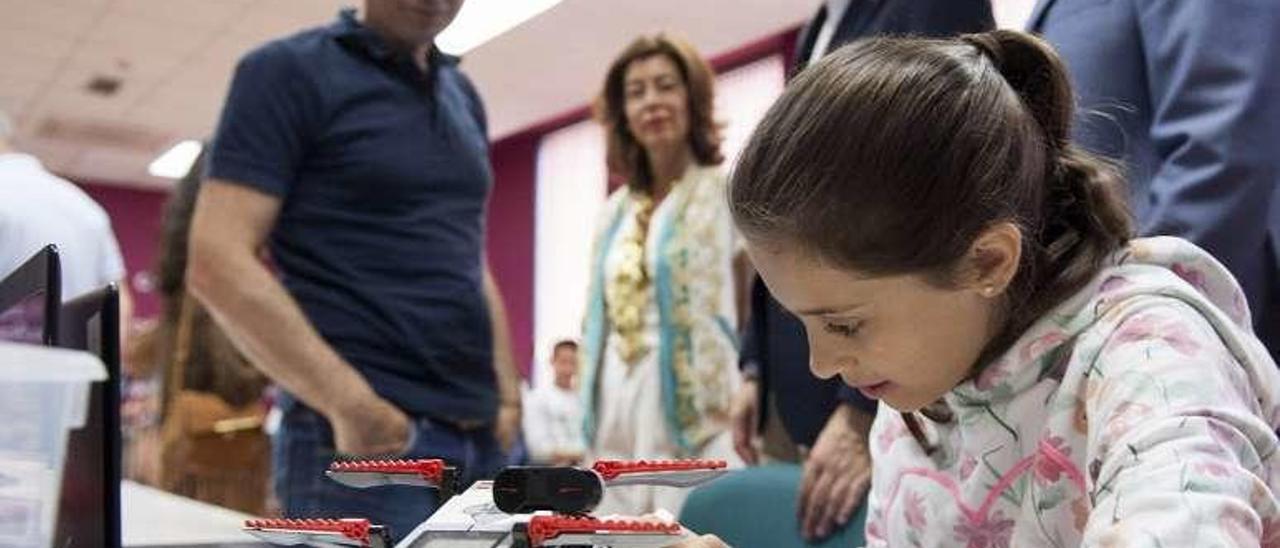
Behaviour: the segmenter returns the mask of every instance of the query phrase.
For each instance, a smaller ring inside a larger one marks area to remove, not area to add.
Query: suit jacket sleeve
[[[768,344],[765,339],[767,335],[766,316],[764,308],[767,289],[762,280],[756,275],[751,283],[750,294],[750,312],[742,333],[739,352],[739,366],[743,373],[755,377],[759,390],[759,399],[756,406],[760,411],[755,429],[760,432],[764,430],[769,389],[769,379],[763,359],[763,354]]]
[[[1250,296],[1250,309],[1259,310],[1266,269],[1270,267],[1265,258],[1268,206],[1280,175],[1280,122],[1280,8],[1280,2],[1267,0],[1170,1],[1162,0],[1134,0],[1153,112],[1150,135],[1161,158],[1146,198],[1152,207],[1140,230],[1144,234],[1168,234],[1186,238],[1209,250],[1232,271]]]
[[[761,368],[761,354],[764,343],[763,339],[766,333],[766,327],[764,321],[762,292],[765,290],[762,282],[757,275],[751,283],[750,292],[750,311],[742,333],[739,352],[739,366],[742,371],[757,375],[762,374]]]
[[[914,7],[921,10],[921,18],[917,29],[905,29],[908,33],[928,36],[945,37],[960,34],[983,32],[995,29],[995,23],[990,0],[945,0],[941,1],[927,0],[913,0]]]

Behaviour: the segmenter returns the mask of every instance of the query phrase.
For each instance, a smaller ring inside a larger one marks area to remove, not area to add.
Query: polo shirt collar
[[[400,53],[389,45],[382,37],[359,21],[353,8],[347,8],[340,11],[338,20],[330,26],[330,33],[339,43],[368,55],[373,59],[381,63],[392,63]],[[429,52],[429,65],[433,70],[440,65],[456,65],[459,61],[458,57],[443,53],[434,43]]]

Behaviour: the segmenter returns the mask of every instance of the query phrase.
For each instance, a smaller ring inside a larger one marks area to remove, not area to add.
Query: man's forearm
[[[305,317],[297,303],[257,257],[241,250],[201,249],[202,243],[193,242],[188,281],[192,293],[207,307],[236,346],[255,366],[307,405],[329,417],[366,401],[375,395],[366,380],[328,345]]]
[[[505,305],[500,291],[492,274],[486,266],[484,277],[484,292],[490,315],[493,340],[493,357],[501,404],[505,406],[520,407],[520,376],[513,354],[511,337]]]

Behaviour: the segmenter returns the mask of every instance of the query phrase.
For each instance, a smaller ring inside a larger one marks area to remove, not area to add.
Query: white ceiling
[[[235,60],[247,50],[267,40],[331,20],[339,8],[356,0],[0,0],[0,55],[0,106],[18,122],[18,146],[41,157],[50,168],[69,177],[164,188],[169,182],[146,175],[147,163],[180,139],[206,137],[213,129]],[[818,0],[569,0],[465,55],[462,66],[476,82],[488,106],[492,136],[496,139],[585,103],[592,96],[608,60],[636,34],[669,28],[687,36],[704,54],[713,55],[800,23],[817,6]],[[106,97],[87,91],[88,82],[97,75],[120,78],[118,92]]]

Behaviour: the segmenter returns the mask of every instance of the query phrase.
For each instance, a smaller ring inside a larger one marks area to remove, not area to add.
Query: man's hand
[[[385,400],[375,396],[369,396],[355,402],[341,411],[327,417],[333,429],[335,448],[339,454],[358,456],[388,455],[393,454],[400,455],[411,449],[409,445],[411,422],[405,413]]]
[[[803,537],[812,541],[824,538],[847,523],[862,500],[870,484],[871,464],[867,441],[872,419],[870,415],[847,404],[841,404],[828,420],[803,465],[803,477],[799,494],[798,517]]]
[[[500,405],[494,432],[496,437],[503,452],[509,453],[515,445],[517,439],[521,428],[521,409],[519,404],[505,404]]]
[[[751,379],[745,379],[742,384],[732,403],[730,415],[734,449],[747,465],[756,465],[759,461],[759,456],[755,446],[755,433],[759,418],[759,386],[758,381]]]

